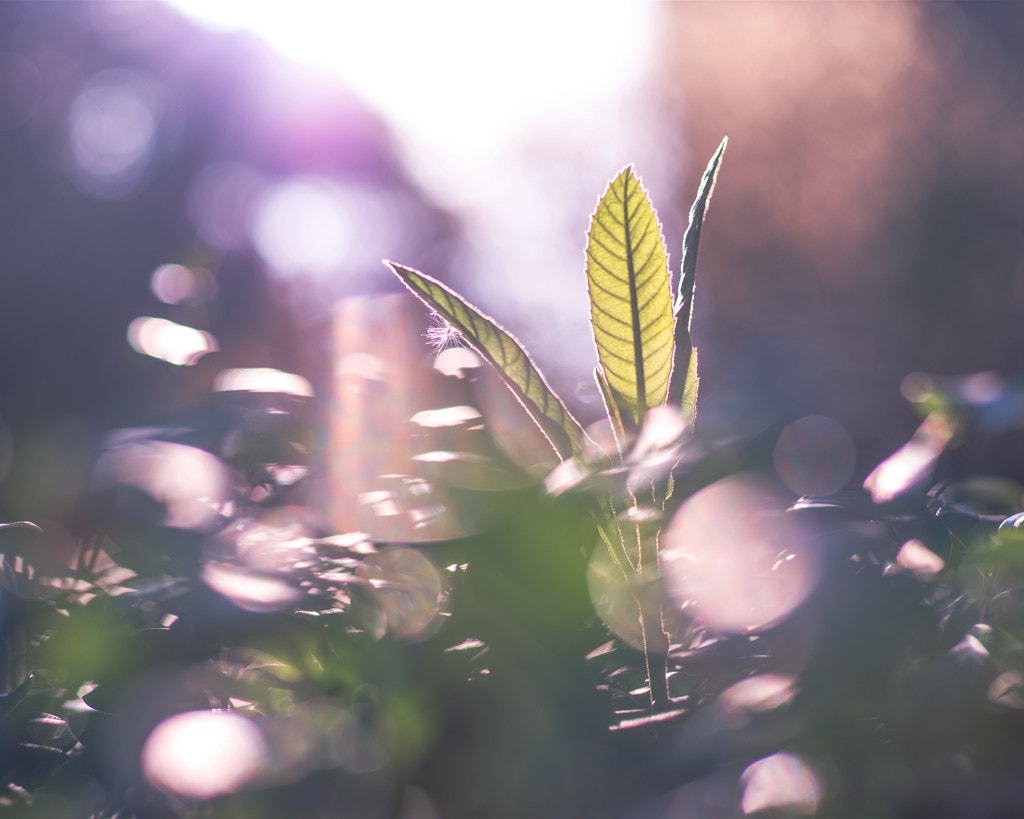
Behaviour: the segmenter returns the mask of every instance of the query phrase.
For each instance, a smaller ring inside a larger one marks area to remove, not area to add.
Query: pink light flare
[[[253,721],[236,713],[225,711],[190,711],[173,715],[159,723],[150,734],[143,747],[141,759],[143,772],[147,780],[155,786],[189,798],[207,799],[237,791],[257,778],[268,765],[270,755],[268,746],[261,731]]]
[[[816,585],[820,572],[819,558],[799,525],[784,513],[785,505],[771,490],[747,477],[733,477],[718,482],[691,496],[675,514],[664,536],[662,566],[668,592],[679,607],[692,610],[703,623],[720,632],[745,633],[757,631],[779,622],[804,601]]]

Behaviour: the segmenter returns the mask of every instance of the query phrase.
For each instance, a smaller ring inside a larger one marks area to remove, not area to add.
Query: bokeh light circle
[[[252,781],[268,766],[269,749],[261,731],[253,721],[236,713],[221,711],[192,711],[177,714],[164,720],[155,727],[144,744],[141,757],[143,773],[151,784],[186,797],[206,799],[236,791]]]
[[[852,476],[855,462],[855,446],[850,436],[842,425],[831,417],[813,415],[801,418],[788,425],[779,436],[774,452],[775,469],[780,479],[798,495],[805,496],[831,494],[843,488]]]
[[[150,277],[150,287],[155,296],[166,304],[197,304],[214,296],[216,288],[214,280],[209,271],[201,268],[191,268],[178,264],[165,264],[158,267]]]
[[[93,476],[95,488],[102,490],[120,487],[130,487],[145,493],[164,506],[163,525],[185,529],[204,529],[218,520],[224,505],[231,498],[231,483],[229,471],[217,457],[201,449],[171,442],[151,440],[121,444],[104,452],[97,461]]]
[[[130,346],[139,353],[163,360],[176,366],[190,366],[195,364],[206,354],[220,350],[216,339],[212,334],[165,319],[156,317],[140,316],[129,324],[126,333]]]
[[[588,591],[596,613],[610,630],[635,649],[642,650],[644,642],[639,609],[635,596],[635,592],[625,574],[615,563],[603,542],[598,542],[591,555],[587,572]]]
[[[740,804],[744,814],[759,813],[765,811],[778,811],[780,815],[811,815],[816,812],[823,794],[823,788],[819,778],[812,768],[797,755],[781,752],[759,760],[748,767],[741,776],[744,788]]]
[[[204,167],[195,178],[190,187],[187,204],[189,218],[200,237],[214,248],[227,251],[237,251],[249,246],[249,225],[267,184],[261,173],[254,168],[244,164],[231,162],[215,162]]]
[[[89,193],[106,198],[119,198],[131,193],[149,165],[155,150],[162,105],[156,92],[154,81],[149,77],[122,69],[110,69],[99,73],[91,79],[72,104],[69,113],[68,134],[70,154],[76,179]]]
[[[413,548],[390,546],[364,560],[357,570],[358,576],[369,584],[373,591],[373,599],[380,612],[386,619],[386,628],[395,638],[412,641],[421,639],[428,635],[435,624],[445,598],[445,589],[440,573],[430,560]]]
[[[270,187],[258,206],[252,228],[253,240],[262,257],[273,267],[282,271],[319,275],[337,271],[344,262],[350,245],[355,240],[352,223],[337,185],[320,178],[300,178],[285,181]]]
[[[810,541],[794,519],[784,512],[785,504],[768,489],[750,478],[734,477],[717,482],[692,496],[678,509],[664,535],[662,565],[668,592],[678,606],[693,610],[702,622],[720,632],[745,633],[765,628],[785,618],[815,587],[819,574],[819,561]]]

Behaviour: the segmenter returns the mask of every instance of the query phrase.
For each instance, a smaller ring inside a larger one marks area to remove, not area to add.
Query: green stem
[[[639,596],[642,632],[652,707],[654,711],[666,710],[670,703],[668,684],[668,660],[669,640],[664,628],[660,591],[660,576],[658,562],[658,544],[656,538],[641,538],[638,526],[637,531],[640,554],[638,569],[643,583]],[[644,575],[653,575],[655,579],[652,583]]]

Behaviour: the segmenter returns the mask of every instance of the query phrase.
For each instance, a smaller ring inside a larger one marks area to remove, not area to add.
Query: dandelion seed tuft
[[[437,354],[447,349],[462,345],[462,337],[458,330],[437,313],[432,313],[431,318],[432,324],[424,335],[424,337]]]

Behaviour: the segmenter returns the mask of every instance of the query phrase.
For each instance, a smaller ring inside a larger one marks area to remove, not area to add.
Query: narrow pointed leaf
[[[711,158],[703,174],[698,190],[697,196],[690,209],[688,227],[683,239],[683,250],[679,288],[674,309],[676,313],[684,316],[688,327],[692,312],[692,302],[695,282],[696,262],[701,230],[712,197],[720,165],[729,140],[726,136],[722,141]]]
[[[696,278],[696,262],[701,230],[713,193],[719,169],[728,141],[727,136],[721,142],[706,167],[699,186],[697,196],[690,210],[688,227],[684,236],[679,287],[674,306],[676,320],[674,337],[676,356],[668,401],[673,404],[683,401],[688,388],[692,344],[690,334]],[[697,389],[694,385],[694,398]]]
[[[646,193],[631,167],[627,167],[609,184],[594,213],[588,235],[586,267],[591,308],[591,321],[600,364],[623,420],[638,425],[648,408],[665,403],[672,368],[673,318],[667,256],[659,222]]]
[[[521,344],[499,324],[445,285],[424,273],[390,262],[386,262],[407,287],[422,301],[459,332],[470,346],[492,365],[540,429],[561,459],[565,459],[579,452],[584,433],[580,425],[549,386]]]

